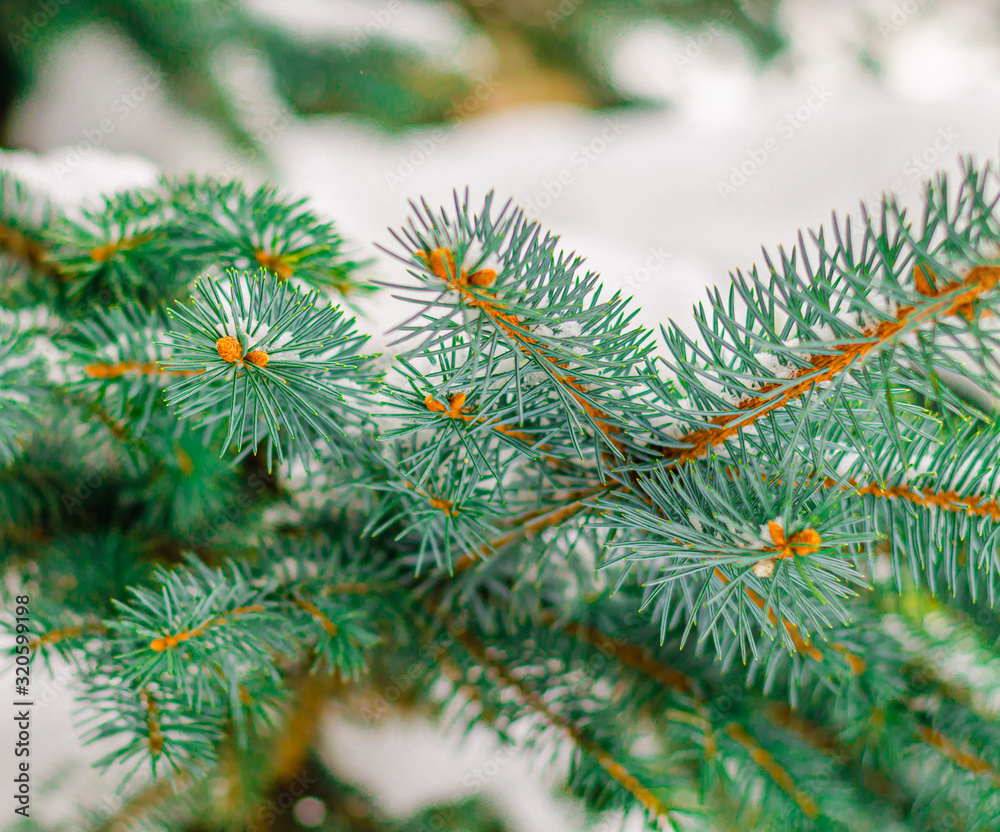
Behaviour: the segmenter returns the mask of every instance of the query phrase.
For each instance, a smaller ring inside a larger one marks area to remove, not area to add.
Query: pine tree
[[[1000,189],[994,167],[966,160],[963,177],[934,179],[916,210],[891,198],[769,254],[696,309],[697,337],[668,322],[658,335],[633,324],[634,308],[518,208],[456,192],[453,206],[412,205],[411,220],[384,242],[399,274],[377,288],[332,225],[276,191],[192,178],[114,194],[71,216],[4,175],[0,469],[3,556],[12,580],[3,597],[15,662],[27,661],[33,691],[61,661],[73,667],[83,740],[109,743],[102,766],[124,766],[134,795],[93,829],[284,829],[271,800],[311,759],[322,704],[331,700],[363,723],[395,707],[495,731],[498,739],[568,760],[565,787],[591,811],[643,813],[650,829],[988,830],[1000,825],[1000,725],[997,720],[998,566],[997,284],[1000,279]],[[477,801],[395,822],[332,780],[323,795],[334,811],[327,828],[498,828],[496,817]],[[342,306],[374,287],[408,301],[414,313],[395,327],[391,358],[374,356]]]

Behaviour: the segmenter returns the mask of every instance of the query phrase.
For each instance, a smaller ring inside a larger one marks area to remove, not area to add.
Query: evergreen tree
[[[18,675],[42,691],[47,666],[73,666],[83,740],[110,744],[101,765],[126,767],[133,795],[92,829],[294,829],[280,802],[297,773],[310,770],[321,705],[331,700],[362,722],[397,707],[495,731],[499,739],[567,759],[566,788],[592,812],[642,812],[650,829],[993,830],[1000,824],[1000,724],[997,719],[998,565],[997,283],[1000,278],[1000,189],[995,168],[966,161],[962,178],[928,182],[923,206],[903,208],[893,198],[771,253],[696,310],[697,338],[670,322],[657,334],[632,325],[633,309],[516,207],[457,193],[450,207],[413,204],[411,220],[384,242],[400,268],[385,289],[412,303],[413,314],[396,326],[392,358],[374,356],[341,306],[372,287],[333,225],[275,191],[193,178],[115,194],[73,216],[42,201],[11,176],[3,176],[0,539],[11,582],[3,597]],[[500,828],[494,812],[476,799],[398,822],[329,776],[319,789],[330,829]]]

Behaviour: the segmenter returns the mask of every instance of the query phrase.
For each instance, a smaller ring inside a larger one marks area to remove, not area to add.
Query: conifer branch
[[[274,743],[271,759],[270,780],[275,783],[286,783],[301,769],[318,737],[322,722],[321,717],[330,700],[330,694],[334,687],[330,678],[312,674],[305,674],[296,690],[292,706]]]
[[[611,637],[594,627],[570,620],[563,622],[552,612],[540,615],[540,621],[548,625],[556,625],[563,631],[591,645],[668,688],[677,689],[691,697],[694,706],[703,719],[706,742],[706,758],[712,758],[714,745],[712,720],[706,714],[707,701],[695,693],[695,685],[687,675],[654,659],[647,650],[620,639]],[[818,808],[814,800],[797,787],[789,773],[768,754],[739,721],[730,721],[721,727],[722,731],[744,749],[753,761],[791,797],[807,817],[814,818],[818,817]],[[834,753],[843,760],[851,760],[853,755],[844,748],[835,737],[823,731],[787,706],[771,702],[770,709],[775,715],[777,724],[793,730],[821,751]],[[847,650],[839,645],[835,645],[833,649]]]
[[[528,707],[553,726],[559,729],[584,753],[594,759],[605,772],[631,794],[653,819],[660,823],[676,823],[672,812],[660,799],[582,729],[563,715],[551,709],[539,695],[530,689],[501,662],[490,657],[486,649],[465,629],[460,632],[454,632],[453,637],[478,664],[493,670],[502,685],[516,694]]]
[[[660,683],[666,688],[673,688],[687,694],[693,694],[696,685],[688,675],[653,658],[647,649],[608,635],[593,626],[572,620],[561,620],[556,613],[548,611],[540,615],[539,620],[548,626],[556,625],[564,632],[606,653],[610,653],[616,659]]]
[[[927,508],[935,507],[945,511],[963,513],[972,516],[987,516],[994,521],[1000,523],[1000,502],[995,498],[980,494],[963,495],[953,490],[938,490],[927,488],[918,490],[906,485],[880,486],[877,482],[860,485],[852,478],[841,484],[829,477],[824,479],[824,485],[829,488],[838,487],[842,490],[853,490],[860,495],[868,495],[887,500],[904,500]]]
[[[34,603],[20,651],[44,659],[56,652],[79,667],[86,739],[115,743],[99,764],[225,777],[271,735],[269,764],[286,771],[306,761],[323,703],[369,666],[386,675],[407,666],[407,698],[441,714],[449,700],[474,699],[469,718],[502,733],[529,723],[528,746],[552,738],[572,751],[568,786],[591,807],[642,808],[659,823],[695,825],[716,782],[735,805],[733,820],[789,832],[812,820],[831,829],[937,824],[952,811],[971,827],[991,828],[1000,809],[999,735],[986,701],[988,678],[955,672],[943,650],[923,651],[881,598],[893,577],[916,610],[932,603],[952,614],[980,616],[956,650],[993,669],[1000,622],[986,607],[1000,594],[1000,435],[995,410],[947,379],[963,375],[992,396],[1000,379],[1000,221],[992,169],[969,166],[957,191],[943,178],[929,187],[923,217],[915,223],[889,199],[852,229],[849,220],[766,259],[765,275],[737,273],[727,299],[716,289],[694,315],[698,339],[671,324],[663,329],[672,379],[661,376],[651,333],[632,324],[634,312],[523,212],[485,202],[478,214],[456,193],[454,211],[420,205],[396,239],[415,286],[396,287],[415,312],[396,329],[409,345],[383,383],[361,335],[328,298],[362,288],[335,228],[272,190],[191,179],[113,195],[98,206],[43,222],[1,175],[0,249],[66,278],[22,280],[10,297],[44,295],[43,321],[16,304],[0,340],[3,545]],[[286,468],[280,486],[262,472],[275,455]],[[254,791],[242,774],[228,815]],[[298,698],[277,733],[273,727],[290,690]],[[440,635],[427,623],[462,608]],[[29,573],[21,547],[40,560]],[[796,710],[773,704],[780,690]]]
[[[66,279],[57,266],[49,261],[47,252],[41,243],[24,233],[6,225],[0,223],[0,251],[23,261],[31,268],[42,273],[60,280]]]
[[[152,240],[156,235],[150,232],[128,236],[91,248],[88,252],[90,259],[95,263],[104,263],[120,252],[130,251]]]
[[[782,618],[782,623],[796,650],[818,662],[823,662],[823,654],[811,642],[807,637],[802,637],[799,626]],[[774,611],[757,592],[749,587],[744,586],[743,591],[754,604],[767,615],[769,622],[773,625],[777,624],[778,618]],[[713,569],[713,574],[724,586],[729,584],[731,579],[723,573],[719,568]]]
[[[28,647],[33,651],[43,651],[49,647],[78,639],[85,636],[106,634],[107,630],[103,625],[97,622],[89,622],[82,625],[71,625],[52,629],[33,638],[28,643]]]
[[[588,500],[607,491],[607,487],[599,486],[594,488],[575,491],[564,497],[561,503],[538,510],[534,510],[508,523],[514,528],[484,545],[475,553],[466,553],[454,563],[454,574],[462,572],[512,544],[531,539],[540,532],[563,524],[582,513],[595,507]]]
[[[185,770],[179,770],[170,776],[154,780],[147,787],[131,797],[113,816],[102,823],[94,832],[129,832],[149,812],[178,791],[191,784],[193,777]]]
[[[804,367],[797,369],[789,378],[789,382],[772,382],[761,387],[760,395],[742,400],[735,407],[748,412],[746,416],[731,415],[716,417],[711,420],[717,427],[697,430],[683,435],[676,441],[683,446],[666,450],[663,457],[671,466],[703,457],[714,447],[733,437],[773,411],[809,393],[819,384],[833,381],[875,351],[883,349],[914,328],[934,319],[954,314],[969,314],[976,300],[986,292],[993,290],[1000,279],[1000,267],[976,266],[968,271],[964,280],[952,282],[938,292],[920,292],[935,301],[922,306],[907,306],[900,309],[894,321],[884,321],[865,333],[866,339],[834,346],[833,351],[809,356]],[[916,287],[922,289],[919,278],[923,273],[918,265],[914,271]]]
[[[95,417],[98,421],[116,441],[136,446],[147,451],[148,446],[135,436],[122,419],[116,419],[104,408],[100,402],[91,400],[80,392],[71,390],[66,391],[57,388],[54,392],[57,397],[79,408],[89,416]]]
[[[939,751],[942,755],[957,766],[978,775],[983,775],[989,778],[996,788],[1000,788],[1000,772],[990,763],[974,754],[963,750],[943,734],[926,725],[920,725],[916,728],[915,735],[917,739]]]
[[[167,370],[155,362],[122,361],[114,363],[99,363],[88,365],[85,369],[88,376],[97,379],[116,379],[127,374],[148,375],[159,375],[183,377],[188,377],[206,372],[203,370]]]
[[[319,623],[328,635],[332,637],[338,635],[338,628],[336,624],[330,620],[324,612],[312,602],[307,599],[296,597],[293,601],[297,606],[305,611]]]
[[[567,367],[552,355],[540,355],[537,350],[538,342],[520,322],[517,315],[510,312],[488,287],[496,280],[496,271],[492,269],[480,269],[470,274],[463,268],[457,269],[454,250],[439,248],[432,251],[417,251],[416,255],[425,262],[431,273],[459,294],[460,302],[472,309],[480,310],[495,328],[509,338],[518,350],[530,359],[543,358],[542,365],[557,384],[564,385],[568,390],[569,397],[578,404],[597,429],[620,451],[615,435],[621,432],[621,428],[607,421],[608,417],[591,401],[588,390],[573,375],[559,372]]]
[[[175,345],[167,370],[191,376],[167,389],[167,402],[179,405],[182,418],[218,419],[220,405],[228,402],[227,429],[223,450],[235,442],[238,451],[254,451],[265,441],[269,471],[275,452],[280,463],[317,457],[320,442],[342,457],[355,455],[356,442],[347,432],[366,424],[371,391],[377,382],[368,357],[359,354],[366,337],[357,334],[336,306],[315,308],[320,299],[315,291],[305,294],[262,273],[255,278],[234,275],[231,288],[210,280],[198,284],[199,295],[192,304],[171,310],[182,331],[171,334]]]
[[[191,629],[184,628],[175,633],[164,633],[153,638],[149,643],[148,648],[155,652],[162,652],[170,650],[191,639],[201,637],[209,628],[226,624],[231,620],[243,615],[262,613],[266,612],[265,606],[261,604],[253,604],[235,607],[207,619],[200,625]]]
[[[819,816],[819,810],[813,798],[801,791],[786,770],[738,723],[730,722],[725,726],[724,731],[732,740],[745,749],[753,761],[788,794],[793,798],[798,806],[807,817],[814,819]]]
[[[842,744],[834,733],[807,719],[799,712],[786,703],[774,701],[769,703],[767,708],[769,716],[773,722],[783,728],[790,730],[813,747],[821,751],[838,757],[844,760],[849,760],[853,754]]]
[[[805,717],[786,703],[772,701],[767,704],[767,714],[774,724],[798,737],[811,747],[836,758],[846,765],[850,765],[855,761],[856,749],[843,744],[837,735]],[[888,802],[893,808],[898,818],[905,818],[908,813],[910,805],[901,787],[883,772],[869,765],[861,765],[860,776],[863,787],[879,798]]]

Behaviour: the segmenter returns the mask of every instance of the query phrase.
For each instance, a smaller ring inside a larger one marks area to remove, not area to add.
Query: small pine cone
[[[769,578],[774,574],[775,568],[775,558],[770,558],[756,562],[752,570],[754,575],[759,578]]]
[[[472,285],[479,287],[483,287],[491,285],[497,277],[496,271],[492,269],[481,269],[468,276],[468,282]]]
[[[431,273],[443,280],[450,282],[459,276],[453,251],[447,248],[440,248],[430,251],[417,250],[416,255],[426,263]]]
[[[269,359],[269,355],[265,352],[261,350],[254,350],[246,355],[245,362],[262,368],[267,366]]]
[[[242,360],[243,356],[241,343],[234,337],[230,336],[226,336],[217,340],[217,350],[220,357],[225,361],[229,363],[236,363]]]

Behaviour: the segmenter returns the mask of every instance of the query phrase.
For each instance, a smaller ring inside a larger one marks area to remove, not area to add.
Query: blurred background
[[[708,285],[725,284],[729,270],[749,267],[765,248],[794,244],[797,232],[877,201],[884,189],[916,207],[925,176],[955,167],[959,154],[996,158],[1000,131],[1000,3],[983,0],[633,0],[373,0],[1,0],[0,16],[0,164],[68,208],[110,190],[193,172],[277,185],[334,219],[359,255],[372,258],[371,279],[398,279],[400,270],[372,246],[406,217],[408,198],[450,203],[453,189],[469,189],[474,203],[490,189],[518,203],[582,255],[610,288],[635,296],[639,320],[651,328],[670,317],[683,324]],[[501,750],[486,736],[459,737],[391,709],[364,727],[330,710],[311,773],[314,796],[278,811],[271,829],[364,829],[364,818],[379,814],[399,818],[400,829],[462,829],[464,813],[476,814],[474,827],[527,832],[582,828],[583,820],[556,792],[554,770]],[[67,680],[57,678],[34,724],[37,818],[19,829],[77,829],[82,816],[112,814],[122,803],[115,780],[89,768],[102,749],[78,747]],[[359,301],[363,327],[379,341],[404,310],[379,293]],[[5,779],[11,762],[5,753],[0,768]]]

